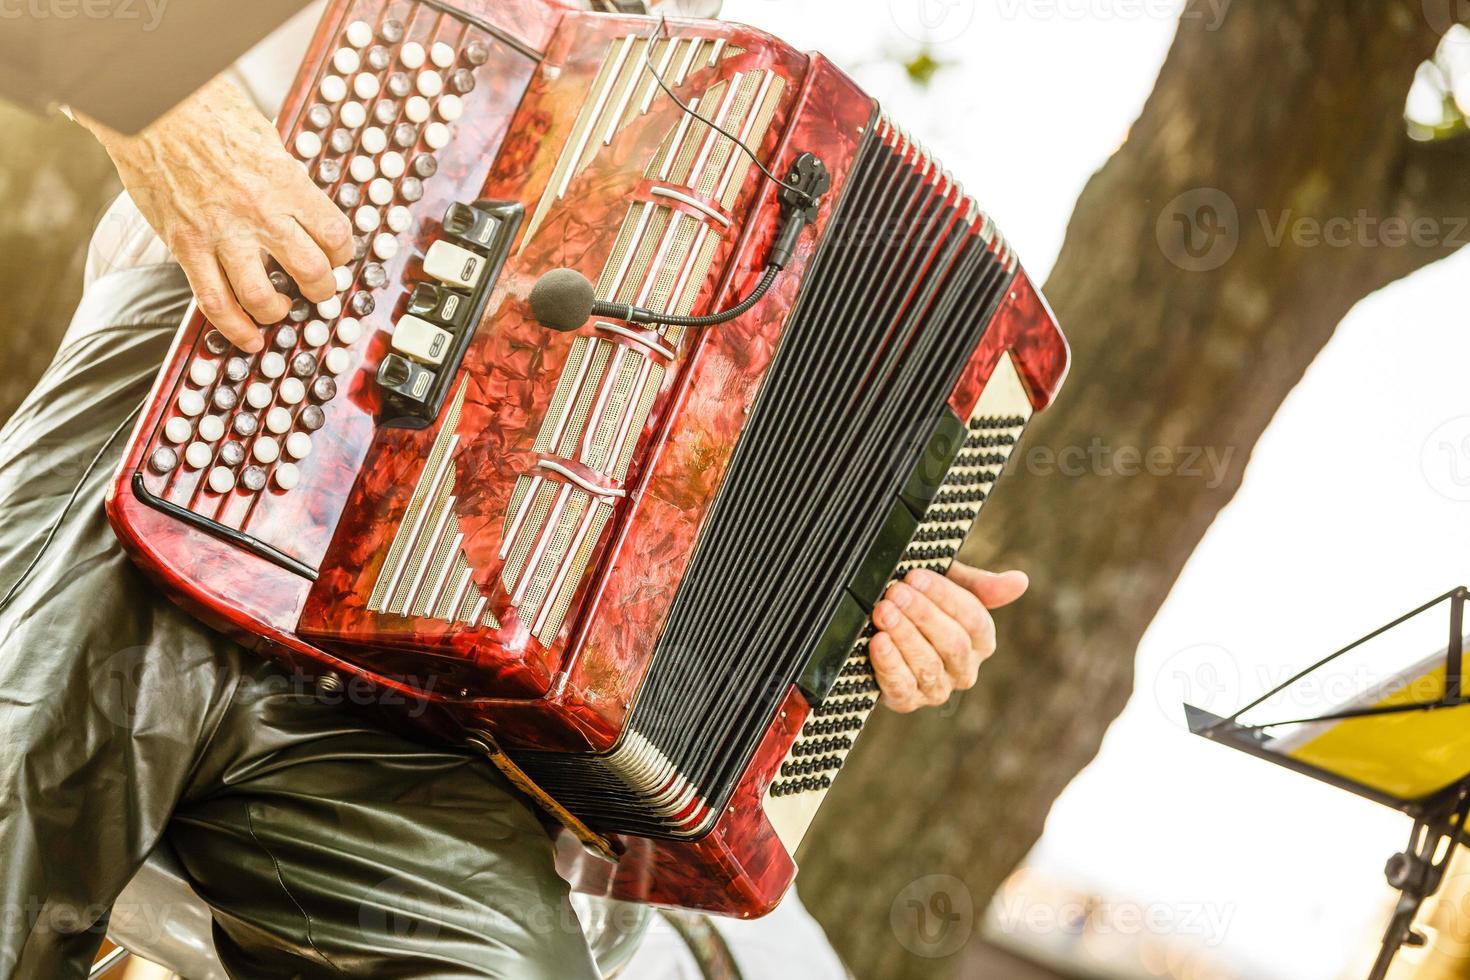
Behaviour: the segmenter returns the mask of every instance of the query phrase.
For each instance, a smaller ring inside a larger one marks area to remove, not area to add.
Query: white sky
[[[1361,968],[1364,945],[1377,939],[1388,909],[1381,864],[1407,837],[1407,821],[1389,811],[1187,735],[1177,703],[1186,691],[1216,710],[1237,706],[1334,648],[1470,578],[1459,554],[1469,543],[1470,481],[1470,426],[1461,365],[1470,363],[1463,299],[1470,255],[1461,255],[1372,297],[1357,308],[1284,406],[1254,453],[1242,492],[1210,530],[1140,647],[1136,694],[1106,740],[1101,756],[1059,800],[1031,863],[1041,872],[1115,898],[1144,903],[1213,903],[1230,922],[1218,947],[1245,976],[1262,980],[1329,980]],[[1082,184],[1127,135],[1168,49],[1181,3],[1163,0],[727,0],[724,14],[828,55],[883,101],[898,121],[925,141],[996,218],[1037,280],[1046,278]],[[941,60],[954,61],[926,92],[917,91],[885,56],[912,54],[920,17],[929,19]]]

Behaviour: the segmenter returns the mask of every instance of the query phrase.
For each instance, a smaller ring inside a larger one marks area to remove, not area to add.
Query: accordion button
[[[394,150],[390,150],[381,156],[378,163],[378,167],[383,176],[391,180],[395,180],[402,176],[406,170],[406,162],[401,152]]]
[[[351,317],[346,317],[339,321],[336,328],[336,334],[338,341],[344,345],[349,346],[357,342],[362,333],[362,327],[360,321]]]
[[[408,357],[435,366],[441,365],[452,345],[453,336],[446,331],[413,315],[405,314],[398,322],[392,335],[391,342],[393,348]]]
[[[489,59],[489,47],[484,41],[474,40],[469,43],[464,50],[464,59],[467,64],[474,66],[484,65]]]
[[[369,205],[363,205],[357,209],[354,215],[354,223],[359,230],[365,233],[377,230],[381,223],[381,214],[375,206]]]
[[[324,129],[332,123],[332,112],[326,105],[314,104],[307,112],[305,118],[308,125],[317,130]]]
[[[385,232],[376,236],[373,243],[373,255],[381,261],[389,261],[397,255],[399,248],[396,238],[390,233]]]
[[[449,44],[442,42],[435,42],[430,49],[430,60],[437,66],[441,68],[448,68],[456,62],[456,52]]]
[[[403,72],[394,72],[388,78],[386,87],[391,96],[397,99],[404,99],[412,93],[412,82],[409,76]]]
[[[322,79],[319,88],[319,93],[326,102],[333,104],[341,101],[346,97],[348,89],[346,81],[342,77],[335,75],[328,75]]]
[[[399,184],[399,196],[405,201],[411,204],[421,200],[424,192],[422,182],[418,177],[407,177]],[[415,169],[419,170],[418,161],[433,158],[425,156],[420,156],[415,161]]]
[[[359,155],[353,158],[349,166],[349,172],[353,179],[359,183],[367,183],[376,176],[376,165],[370,156]]]
[[[449,80],[449,88],[460,95],[466,95],[474,91],[477,83],[473,72],[465,67],[452,71]]]
[[[422,45],[417,42],[407,42],[400,50],[400,61],[407,69],[416,70],[424,65],[426,54]]]
[[[267,475],[265,470],[259,466],[252,465],[247,467],[241,472],[240,485],[250,492],[258,492],[264,489],[267,484]]]
[[[400,205],[390,208],[386,217],[386,223],[390,231],[401,234],[409,229],[412,223],[412,212],[407,208]],[[379,282],[378,286],[384,284]]]
[[[210,489],[217,493],[224,494],[232,490],[235,485],[235,475],[230,469],[223,467],[215,467],[209,474],[208,481]]]
[[[392,63],[391,51],[386,47],[381,45],[374,45],[366,54],[366,63],[369,69],[375,72],[381,72],[387,69]]]
[[[202,387],[210,384],[217,378],[217,369],[211,361],[196,360],[191,363],[189,370],[190,379],[193,383]]]
[[[176,451],[163,447],[156,450],[150,457],[150,467],[155,473],[165,474],[174,470],[178,464],[178,457]]]
[[[328,138],[328,149],[333,156],[344,156],[352,150],[354,145],[352,133],[344,129],[335,129]]]
[[[349,301],[349,307],[354,316],[363,317],[370,315],[376,309],[376,301],[370,292],[359,292],[353,294]]]
[[[314,405],[304,407],[297,421],[302,429],[308,432],[314,432],[320,430],[325,423],[325,412],[321,407]],[[335,393],[335,383],[329,378],[319,378],[313,388],[314,392],[324,383],[331,386],[333,393]]]
[[[238,442],[230,441],[221,446],[219,454],[219,462],[228,467],[236,467],[243,463],[246,457],[245,448]]]
[[[296,345],[298,338],[298,330],[290,324],[283,324],[276,329],[272,339],[272,344],[277,350],[288,351]]]
[[[364,130],[360,138],[362,147],[369,155],[376,155],[384,151],[387,146],[387,136],[383,129],[373,126]]]
[[[340,348],[333,348],[326,356],[324,363],[328,372],[333,375],[340,375],[349,370],[352,364],[351,356],[347,350]]]
[[[376,75],[363,73],[356,75],[353,80],[353,91],[360,100],[367,101],[374,99],[379,93],[381,85]]]
[[[268,465],[276,461],[280,454],[280,447],[278,442],[275,438],[268,436],[262,436],[256,439],[252,447],[252,454],[258,462]]]
[[[355,20],[349,24],[345,32],[345,38],[350,45],[359,48],[365,47],[372,42],[374,34],[371,25],[362,20]]]
[[[207,350],[216,355],[221,355],[230,350],[232,346],[228,340],[216,330],[211,330],[205,335],[204,343]]]
[[[172,443],[182,443],[188,440],[192,435],[193,430],[191,425],[185,418],[175,417],[168,420],[164,427],[165,438]]]
[[[421,179],[427,179],[435,175],[438,169],[437,157],[427,154],[421,154],[414,159],[413,168],[415,176]]]
[[[353,210],[361,203],[361,189],[355,184],[344,184],[339,188],[336,198],[338,205],[345,211]]]
[[[239,397],[233,388],[226,387],[218,387],[212,394],[211,401],[215,408],[224,412],[230,412],[238,406]]]
[[[350,288],[355,278],[353,270],[348,266],[337,266],[333,270],[333,275],[335,287],[338,292],[344,292]]]
[[[430,114],[430,106],[426,98],[418,95],[408,98],[404,108],[405,117],[412,123],[421,123],[427,120]]]
[[[380,177],[373,180],[368,188],[368,198],[373,204],[381,207],[389,205],[393,201],[395,190],[392,182],[386,178]]]
[[[297,154],[304,159],[312,159],[319,155],[322,149],[322,140],[315,132],[304,130],[297,135],[294,145]]]
[[[333,320],[340,316],[342,312],[342,300],[335,296],[316,305],[316,310],[320,317],[325,320]]]
[[[305,385],[299,378],[287,378],[281,382],[278,394],[281,401],[290,405],[298,404],[305,399]]]
[[[467,289],[473,289],[478,285],[487,263],[484,257],[479,254],[443,240],[432,243],[422,263],[427,274],[447,284]]]
[[[341,47],[333,54],[332,63],[337,72],[343,75],[350,75],[358,71],[361,66],[361,58],[357,50],[351,47]]]
[[[284,491],[294,490],[300,483],[300,470],[293,464],[285,463],[277,467],[274,475],[277,486]]]
[[[314,401],[324,403],[332,400],[337,394],[337,384],[331,377],[323,376],[315,379],[312,383],[310,389],[310,396]],[[319,418],[321,414],[321,409],[315,406],[306,406],[298,420],[303,427],[310,431],[320,428],[320,423],[313,425],[307,424],[307,415],[313,413]]]
[[[316,373],[318,366],[318,359],[313,355],[306,352],[301,352],[292,360],[290,369],[292,374],[298,378],[304,379],[309,378]]]
[[[271,433],[279,435],[289,431],[292,426],[292,417],[290,411],[283,407],[278,406],[273,408],[266,414],[265,421],[266,429]]]
[[[214,442],[222,438],[226,430],[223,420],[219,416],[209,415],[201,419],[198,426],[198,432],[199,438],[206,442]]]
[[[272,351],[264,354],[261,358],[259,367],[261,374],[270,379],[277,379],[283,376],[287,367],[284,358],[279,352]]]
[[[339,160],[329,158],[323,160],[317,169],[317,182],[324,185],[330,185],[336,183],[342,175],[342,166]]]
[[[419,94],[427,99],[436,97],[443,92],[443,77],[437,72],[430,70],[424,70],[418,74],[416,81],[416,87]]]
[[[259,426],[258,417],[248,414],[240,414],[235,416],[232,427],[236,435],[246,439],[255,434]]]
[[[401,20],[394,19],[384,20],[379,29],[379,35],[381,39],[389,44],[399,44],[405,36],[405,27]]]
[[[450,130],[441,122],[434,122],[427,126],[424,133],[425,144],[432,150],[440,150],[450,142]]]
[[[203,413],[205,406],[204,396],[197,391],[187,390],[181,393],[178,399],[178,408],[181,414],[190,417],[197,417]]]
[[[302,323],[309,319],[312,307],[309,301],[303,298],[299,298],[294,301],[288,314],[288,319],[295,323]]]
[[[459,96],[452,94],[446,94],[439,102],[437,106],[438,115],[446,122],[455,122],[463,116],[463,101]]]
[[[312,447],[312,439],[307,433],[298,431],[292,433],[287,437],[285,446],[287,455],[298,460],[305,458],[310,454]]]
[[[193,442],[186,448],[184,456],[185,462],[190,468],[199,469],[211,463],[213,453],[205,443]]]
[[[246,401],[252,408],[261,409],[269,405],[273,398],[271,386],[259,381],[250,383],[246,390]]]
[[[367,117],[367,111],[361,102],[353,100],[344,103],[339,112],[339,119],[343,126],[354,129],[364,124]]]
[[[318,348],[326,344],[330,337],[330,329],[322,320],[313,320],[304,327],[302,335],[307,347]]]

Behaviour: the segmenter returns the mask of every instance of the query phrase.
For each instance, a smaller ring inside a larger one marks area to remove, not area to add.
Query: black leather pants
[[[84,977],[111,915],[150,915],[163,929],[169,909],[109,909],[150,849],[166,837],[215,915],[215,941],[227,969],[235,977],[501,977],[574,979],[596,975],[561,880],[554,873],[550,840],[526,803],[482,762],[391,735],[342,707],[325,705],[305,687],[199,624],[165,600],[123,555],[103,515],[102,497],[131,429],[128,414],[145,398],[189,297],[178,268],[163,265],[113,273],[90,288],[60,352],[39,385],[0,433],[0,595],[10,590],[34,559],[36,568],[0,614],[0,977]]]

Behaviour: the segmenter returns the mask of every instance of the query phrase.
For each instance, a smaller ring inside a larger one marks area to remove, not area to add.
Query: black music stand
[[[1470,712],[1461,718],[1445,711],[1470,704],[1463,690],[1464,609],[1470,590],[1462,586],[1435,599],[1315,663],[1227,718],[1185,704],[1186,719],[1193,733],[1401,811],[1414,821],[1407,848],[1390,858],[1384,871],[1391,886],[1401,894],[1368,980],[1383,980],[1400,947],[1425,945],[1426,938],[1412,927],[1423,902],[1438,891],[1455,845],[1470,846],[1465,821],[1470,811]],[[1446,649],[1382,686],[1370,697],[1314,717],[1241,723],[1243,716],[1365,643],[1446,603],[1450,611]],[[1451,737],[1458,752],[1412,753],[1413,742],[1444,747],[1449,727],[1464,727],[1463,747],[1457,732]],[[1291,728],[1284,736],[1270,733]]]

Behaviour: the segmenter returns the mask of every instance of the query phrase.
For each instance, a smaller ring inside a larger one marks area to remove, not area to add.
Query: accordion
[[[359,229],[355,262],[337,270],[339,296],[317,305],[298,296],[259,354],[243,354],[191,309],[148,400],[108,499],[108,515],[132,558],[198,618],[307,678],[319,692],[369,691],[426,736],[479,750],[565,824],[565,869],[576,887],[634,901],[754,917],[773,909],[795,877],[793,854],[879,697],[866,649],[871,609],[892,579],[915,567],[948,568],[1033,414],[1051,403],[1068,369],[1067,343],[1003,237],[952,176],[834,65],[760,32],[728,23],[578,11],[544,0],[332,0],[280,117],[282,139]],[[565,268],[586,277],[598,305],[588,322],[549,330],[532,310],[531,293],[549,272]],[[738,305],[743,314],[711,327],[676,321]]]

